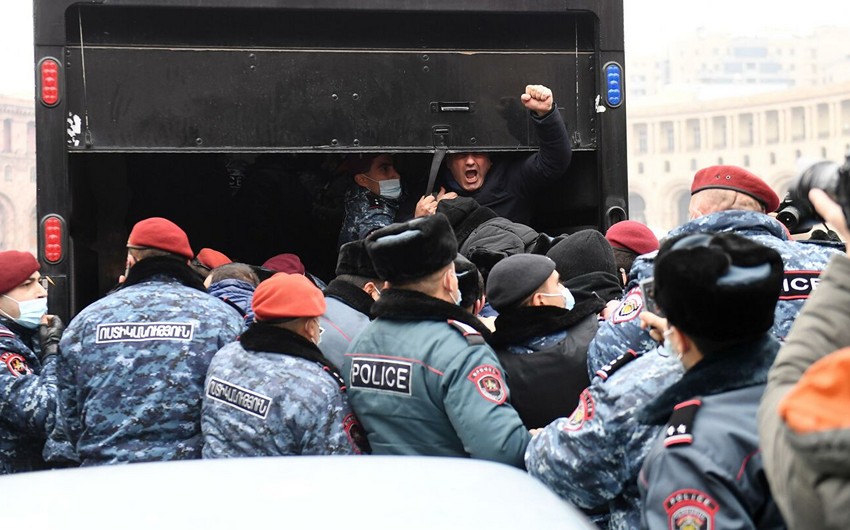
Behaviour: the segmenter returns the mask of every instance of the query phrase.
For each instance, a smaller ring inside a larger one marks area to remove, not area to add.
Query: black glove
[[[59,343],[62,335],[65,329],[65,325],[58,316],[53,315],[48,317],[49,324],[40,324],[39,329],[39,340],[41,347],[41,353],[40,360],[44,363],[50,356],[59,354]]]

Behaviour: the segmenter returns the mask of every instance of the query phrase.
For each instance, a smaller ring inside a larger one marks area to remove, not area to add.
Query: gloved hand
[[[59,352],[59,343],[62,335],[65,329],[65,325],[59,317],[54,315],[46,315],[47,323],[40,324],[39,329],[39,340],[41,347],[41,354],[40,359],[43,363],[52,355],[57,355]]]

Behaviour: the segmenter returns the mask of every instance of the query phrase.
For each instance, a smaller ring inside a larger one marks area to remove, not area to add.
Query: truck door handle
[[[430,102],[430,108],[432,113],[455,112],[471,113],[474,112],[475,103],[471,101],[466,101],[464,102]]]

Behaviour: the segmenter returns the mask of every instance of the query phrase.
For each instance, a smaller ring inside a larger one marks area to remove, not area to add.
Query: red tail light
[[[60,98],[60,67],[57,60],[50,58],[44,58],[39,65],[39,90],[41,103],[49,107],[57,105]]]
[[[44,217],[41,224],[42,236],[42,243],[43,247],[42,252],[43,257],[46,262],[51,264],[55,264],[59,262],[64,258],[65,222],[60,216],[52,214]]]

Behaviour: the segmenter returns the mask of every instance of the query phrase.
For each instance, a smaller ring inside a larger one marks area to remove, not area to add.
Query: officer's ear
[[[482,294],[482,296],[473,304],[472,313],[474,316],[478,316],[481,311],[486,303],[486,296]]]
[[[354,179],[355,183],[362,187],[369,189],[370,189],[369,184],[369,182],[364,173],[359,173],[354,176]]]

